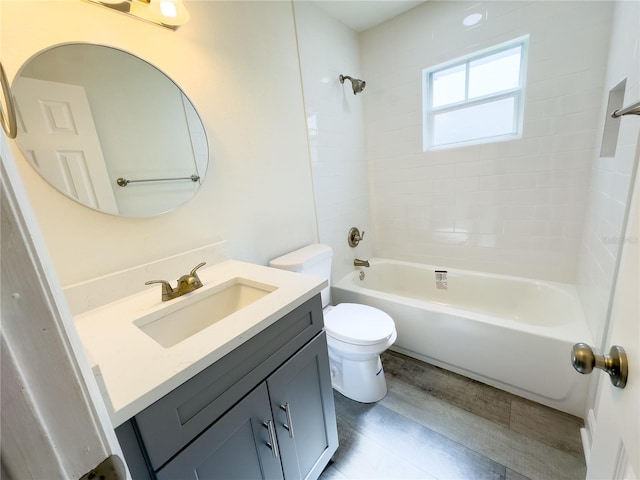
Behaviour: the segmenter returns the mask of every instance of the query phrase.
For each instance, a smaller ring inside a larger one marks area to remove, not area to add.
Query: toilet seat
[[[344,342],[356,345],[372,345],[387,341],[395,333],[395,324],[390,316],[378,309],[366,305],[349,303],[342,303],[325,312],[325,325],[328,335]]]

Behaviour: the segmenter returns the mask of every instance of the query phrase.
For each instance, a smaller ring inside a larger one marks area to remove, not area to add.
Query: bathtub
[[[369,268],[358,268],[332,286],[333,303],[354,302],[377,307],[393,317],[399,335],[392,349],[493,386],[574,415],[584,417],[588,392],[589,378],[576,372],[570,364],[570,352],[573,344],[580,341],[593,344],[576,290],[572,285],[453,269],[447,269],[446,280],[436,284],[436,271],[443,268],[384,259],[371,259]]]

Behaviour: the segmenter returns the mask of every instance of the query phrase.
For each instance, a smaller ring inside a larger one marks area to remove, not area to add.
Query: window
[[[529,37],[523,37],[445,64],[423,70],[424,150],[513,139],[521,136],[523,111],[527,42]]]

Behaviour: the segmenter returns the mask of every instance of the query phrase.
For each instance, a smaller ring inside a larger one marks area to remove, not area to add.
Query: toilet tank
[[[272,267],[320,277],[327,280],[329,285],[321,291],[322,303],[323,308],[329,304],[330,298],[331,270],[331,264],[333,253],[332,249],[328,246],[320,244],[313,244],[291,252],[270,261],[269,265]]]

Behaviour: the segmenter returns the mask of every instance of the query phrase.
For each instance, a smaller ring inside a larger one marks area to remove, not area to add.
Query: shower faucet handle
[[[365,233],[364,229],[360,235],[360,230],[356,227],[352,227],[349,231],[348,236],[348,242],[349,246],[354,247],[356,247],[359,243],[359,242],[363,240]]]

